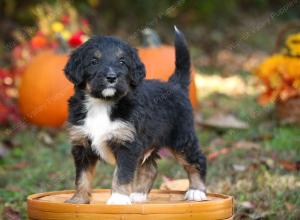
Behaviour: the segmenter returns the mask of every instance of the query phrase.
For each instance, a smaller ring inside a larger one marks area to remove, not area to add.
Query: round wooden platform
[[[210,220],[221,219],[232,219],[233,213],[233,198],[230,196],[218,194],[208,194],[208,201],[196,202],[188,202],[183,199],[185,191],[174,191],[152,190],[149,196],[147,203],[127,205],[106,205],[105,202],[109,198],[111,191],[106,189],[100,189],[95,191],[94,189],[91,204],[68,204],[63,202],[70,198],[74,192],[71,190],[67,191],[49,192],[31,195],[27,199],[28,218],[32,220],[90,220],[148,220],[158,220],[167,219],[171,220],[196,219]]]

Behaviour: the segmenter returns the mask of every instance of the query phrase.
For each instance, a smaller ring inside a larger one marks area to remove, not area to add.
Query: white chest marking
[[[134,127],[129,123],[124,121],[118,120],[111,121],[110,114],[112,105],[99,99],[87,97],[86,106],[87,114],[83,126],[76,126],[76,130],[77,129],[91,140],[91,146],[94,151],[103,159],[107,162],[111,164],[115,164],[115,157],[112,152],[110,147],[106,142],[112,139],[116,142],[121,143],[125,141],[131,141],[134,139],[135,131]]]

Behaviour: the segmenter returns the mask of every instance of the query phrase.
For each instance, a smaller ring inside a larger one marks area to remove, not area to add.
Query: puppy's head
[[[113,37],[106,37],[94,37],[89,40],[72,53],[64,71],[68,79],[78,88],[84,89],[87,93],[93,97],[108,100],[117,100],[125,96],[128,92],[136,87],[142,81],[145,76],[145,69],[143,64],[140,60],[135,49],[131,47],[126,43]]]

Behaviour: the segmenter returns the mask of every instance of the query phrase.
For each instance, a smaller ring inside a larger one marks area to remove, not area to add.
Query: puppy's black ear
[[[137,53],[137,50],[134,48],[132,48],[131,51],[132,62],[130,78],[131,79],[131,83],[133,86],[137,86],[138,84],[142,82],[142,81],[145,77],[145,69],[144,65],[141,61]]]
[[[76,86],[78,86],[83,83],[84,80],[82,62],[82,58],[80,55],[80,48],[79,48],[73,52],[70,57],[64,69],[65,74],[68,79]]]

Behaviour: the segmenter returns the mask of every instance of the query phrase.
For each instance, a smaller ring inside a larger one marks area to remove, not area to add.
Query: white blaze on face
[[[115,95],[116,91],[116,89],[114,88],[107,88],[102,91],[102,95],[105,97],[110,97]]]

